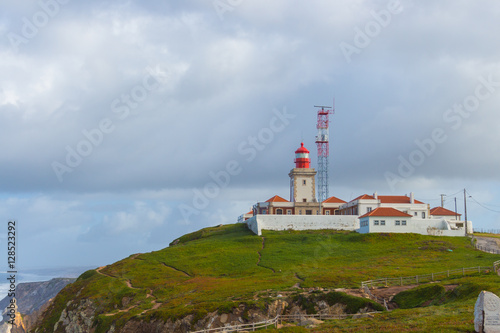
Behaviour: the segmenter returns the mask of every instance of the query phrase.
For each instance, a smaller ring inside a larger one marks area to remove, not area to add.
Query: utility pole
[[[444,207],[444,198],[446,195],[447,194],[442,194],[440,195],[441,197],[441,207]]]
[[[464,187],[464,206],[465,222],[465,236],[468,236],[467,223],[467,207],[466,194],[466,190]]]
[[[457,199],[455,196],[454,200],[455,204],[455,216],[457,221],[458,221],[457,206]]]

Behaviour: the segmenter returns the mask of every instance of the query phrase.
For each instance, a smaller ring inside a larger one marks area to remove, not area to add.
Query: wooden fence
[[[473,233],[485,233],[496,234],[500,234],[500,229],[474,229]]]
[[[500,260],[494,262],[492,266],[483,267],[483,266],[464,268],[433,273],[422,275],[409,276],[405,277],[385,278],[365,281],[361,282],[361,288],[365,290],[369,288],[376,287],[399,286],[417,284],[435,281],[441,279],[460,276],[465,276],[466,274],[477,273],[479,274],[488,272],[492,270],[496,272],[500,267]],[[496,254],[500,254],[500,250],[481,246],[474,244],[475,248],[484,252]],[[371,293],[367,294],[371,296]]]
[[[370,312],[358,314],[302,314],[298,313],[293,315],[279,315],[272,319],[267,320],[256,323],[249,324],[245,324],[230,326],[201,330],[189,333],[217,333],[222,332],[226,333],[239,332],[243,332],[254,331],[261,328],[265,328],[271,326],[277,327],[278,323],[280,324],[283,322],[297,322],[301,321],[305,319],[312,318],[320,320],[339,320],[349,318],[355,316],[371,315],[381,313],[381,311],[376,311],[374,312]]]
[[[255,323],[221,327],[210,329],[206,329],[197,331],[193,331],[190,333],[214,333],[223,332],[227,333],[234,332],[243,332],[254,331],[257,329],[265,328],[271,326],[276,327],[280,316],[278,314],[275,318]]]
[[[361,282],[361,287],[364,289],[365,286],[371,288],[376,287],[399,286],[417,284],[430,282],[446,278],[461,276],[472,273],[486,273],[491,271],[495,267],[489,266],[483,267],[482,265],[477,267],[463,268],[459,269],[451,270],[428,274],[411,276],[404,277],[386,278],[365,281]]]

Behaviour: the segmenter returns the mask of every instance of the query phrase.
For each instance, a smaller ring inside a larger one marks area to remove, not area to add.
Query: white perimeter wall
[[[258,235],[262,235],[262,229],[275,231],[292,229],[295,230],[316,230],[323,229],[346,230],[353,231],[359,229],[359,221],[358,216],[340,215],[263,215],[259,214],[246,221],[248,228]]]
[[[374,232],[393,233],[418,233],[424,235],[447,236],[465,236],[465,229],[450,230],[448,223],[441,219],[416,219],[410,218],[406,219],[408,226],[395,226],[394,221],[401,218],[377,218],[386,220],[386,226],[373,226],[373,220],[370,221],[369,227],[364,227],[360,228],[360,222],[357,216],[349,215],[281,215],[257,215],[246,221],[248,228],[258,235],[262,235],[262,229],[275,231],[292,229],[295,230],[310,230],[327,229],[355,231],[362,233]],[[473,230],[472,221],[467,221],[469,233]]]
[[[445,236],[465,236],[465,229],[451,230],[449,224],[443,219],[421,219],[396,217],[369,217],[369,226],[360,228],[358,232],[363,233],[416,233],[424,235]],[[386,224],[385,226],[377,225],[379,226],[373,225],[373,220],[385,220]],[[398,225],[397,227],[395,224],[395,220],[407,220],[407,226]],[[469,220],[468,225],[469,232],[472,232],[472,224]],[[368,216],[360,220],[364,221],[368,220]]]

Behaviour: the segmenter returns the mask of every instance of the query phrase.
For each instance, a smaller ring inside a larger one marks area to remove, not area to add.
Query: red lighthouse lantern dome
[[[305,148],[303,143],[301,143],[301,147],[296,150],[295,153],[295,159],[294,161],[296,165],[295,167],[298,168],[310,168],[310,163],[311,161],[309,155],[310,151]]]

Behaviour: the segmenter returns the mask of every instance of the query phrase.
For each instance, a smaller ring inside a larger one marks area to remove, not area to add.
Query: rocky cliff
[[[254,304],[242,303],[230,309],[220,309],[206,314],[201,319],[199,315],[192,314],[182,318],[162,320],[161,318],[133,318],[124,324],[113,320],[112,315],[108,316],[111,320],[105,330],[110,333],[142,333],[159,332],[182,333],[213,328],[261,322],[280,315],[295,315],[304,325],[310,325],[312,320],[306,319],[303,315],[310,313],[337,315],[349,313],[363,313],[371,311],[379,311],[383,310],[382,306],[367,299],[352,296],[339,292],[325,290],[311,289],[285,292],[277,295],[273,293],[269,294],[263,293],[258,297],[266,300],[259,306]],[[99,307],[89,299],[78,301],[71,301],[67,303],[54,327],[52,332],[88,332],[93,333],[99,325],[104,324],[97,319],[99,315]],[[353,309],[351,304],[354,299],[357,305]]]
[[[16,318],[16,327],[14,328],[6,322],[8,318],[5,315],[0,326],[0,333],[21,333],[26,331],[35,324],[40,314],[47,306],[51,299],[52,299],[67,285],[75,281],[75,279],[69,278],[56,278],[49,281],[25,283],[18,283],[16,290],[16,303],[17,307]],[[0,301],[0,308],[5,310],[12,298],[6,297]]]

